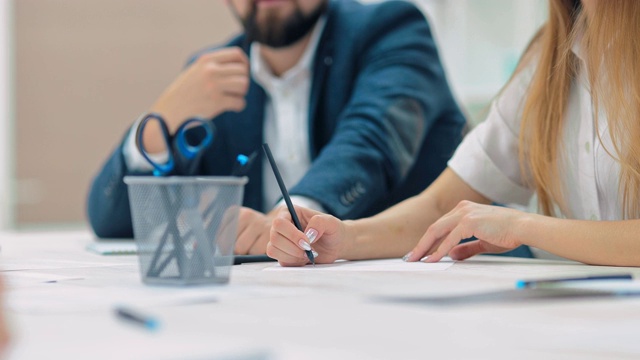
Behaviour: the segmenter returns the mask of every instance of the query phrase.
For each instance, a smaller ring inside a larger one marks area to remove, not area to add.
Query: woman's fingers
[[[270,241],[267,246],[267,255],[272,258],[277,259],[281,266],[303,266],[307,264],[308,260],[305,254],[304,258],[297,256],[291,254],[277,247]],[[301,253],[304,254],[304,252]]]
[[[267,246],[267,255],[272,258],[277,259],[282,266],[303,266],[309,261],[304,250],[304,245],[299,241],[304,238],[304,234],[297,229],[286,214],[280,213],[273,221],[270,233],[270,240]]]
[[[460,224],[454,228],[431,255],[424,261],[429,263],[440,261],[443,257],[447,255],[451,249],[455,247],[463,239],[468,238],[466,229]]]
[[[339,230],[340,224],[340,220],[330,215],[317,215],[312,217],[309,221],[305,230],[305,235],[309,242],[313,243],[324,236],[324,235],[328,236],[335,235]]]
[[[430,255],[437,249],[441,247],[443,242],[453,229],[458,224],[460,216],[457,211],[453,210],[453,211],[444,216],[429,227],[427,231],[420,240],[414,249],[406,256],[405,260],[411,262],[417,261],[428,255]]]
[[[491,244],[481,240],[475,240],[463,244],[459,244],[449,251],[449,256],[454,260],[464,260],[473,256],[484,253],[499,253],[504,251],[508,249],[497,246]]]
[[[309,250],[311,249],[305,235],[300,231],[288,220],[282,217],[277,217],[272,221],[271,236],[271,241],[275,243],[278,247],[283,248],[286,246],[279,243],[287,243],[293,245],[301,250]],[[288,244],[286,247],[289,248]]]
[[[405,258],[406,261],[417,261],[428,255],[429,259],[428,262],[433,262],[438,261],[444,256],[457,244],[463,239],[469,238],[473,236],[473,224],[476,221],[468,221],[471,213],[480,205],[467,201],[461,201],[455,208],[431,225],[416,247]]]
[[[272,222],[269,251],[268,255],[290,266],[297,266],[304,265],[308,262],[305,251],[316,251],[316,263],[331,263],[340,255],[344,236],[342,222],[333,216],[322,214],[312,210],[297,207],[296,212],[300,218],[301,226],[305,228],[303,232],[298,230],[292,222],[291,217],[287,212],[280,212]],[[303,264],[296,258],[306,259]]]

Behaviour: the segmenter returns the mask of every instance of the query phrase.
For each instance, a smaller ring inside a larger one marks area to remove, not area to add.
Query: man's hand
[[[265,254],[269,239],[272,222],[280,208],[273,209],[270,213],[266,214],[261,213],[252,209],[243,207],[240,211],[238,227],[238,236],[234,253],[238,255],[252,255]]]
[[[161,114],[166,122],[172,135],[182,122],[191,117],[198,116],[207,120],[227,111],[242,111],[246,105],[245,99],[250,83],[248,58],[240,48],[234,47],[219,50],[202,55],[189,67],[168,87],[151,108],[150,112]],[[144,138],[145,145],[150,153],[165,151],[159,129],[155,131],[146,131]]]

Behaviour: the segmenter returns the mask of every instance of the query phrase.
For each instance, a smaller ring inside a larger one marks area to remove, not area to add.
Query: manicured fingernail
[[[316,256],[317,258],[319,254],[315,251],[312,251],[312,253],[315,259]]]
[[[311,250],[311,246],[305,240],[301,239],[300,239],[298,243],[301,248],[307,251],[309,251]]]
[[[426,256],[422,258],[421,257],[420,261],[426,261],[429,257],[430,256]]]
[[[316,239],[318,234],[317,230],[313,229],[308,229],[306,233],[305,234],[308,239],[310,244],[312,244]]]
[[[403,261],[407,262],[413,253],[414,252],[410,252],[406,254],[402,259]]]

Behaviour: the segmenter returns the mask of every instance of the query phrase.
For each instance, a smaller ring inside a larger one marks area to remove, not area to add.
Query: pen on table
[[[269,147],[266,142],[263,146],[264,151],[267,157],[277,181],[289,212],[295,225],[300,231],[305,232],[301,225],[294,208],[288,193],[271,152]],[[315,258],[311,250],[304,250],[308,258],[315,267]]]
[[[516,281],[516,287],[517,289],[545,287],[550,285],[568,282],[593,281],[616,280],[633,280],[633,276],[630,274],[619,274],[615,275],[600,275],[579,277],[565,278],[546,279],[536,280],[520,280]]]
[[[152,317],[138,313],[135,311],[122,307],[116,307],[115,312],[118,318],[140,325],[144,327],[149,330],[154,331],[159,328],[159,322]]]

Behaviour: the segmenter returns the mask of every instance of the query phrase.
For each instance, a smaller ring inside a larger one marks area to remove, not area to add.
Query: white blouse
[[[561,148],[560,179],[565,202],[569,212],[561,215],[568,218],[590,220],[622,220],[621,197],[618,190],[620,166],[605,150],[614,153],[611,139],[609,135],[605,113],[601,111],[598,120],[599,129],[595,130],[595,120],[589,85],[585,75],[586,69],[578,47],[574,46],[573,50],[580,60],[579,76],[571,86],[563,132],[563,143]],[[495,202],[507,204],[512,203],[527,205],[535,190],[527,186],[530,182],[522,177],[518,152],[519,135],[522,113],[527,91],[535,69],[534,64],[520,72],[493,103],[487,119],[468,134],[448,164],[451,169],[475,190]],[[603,144],[598,139],[599,132]]]

